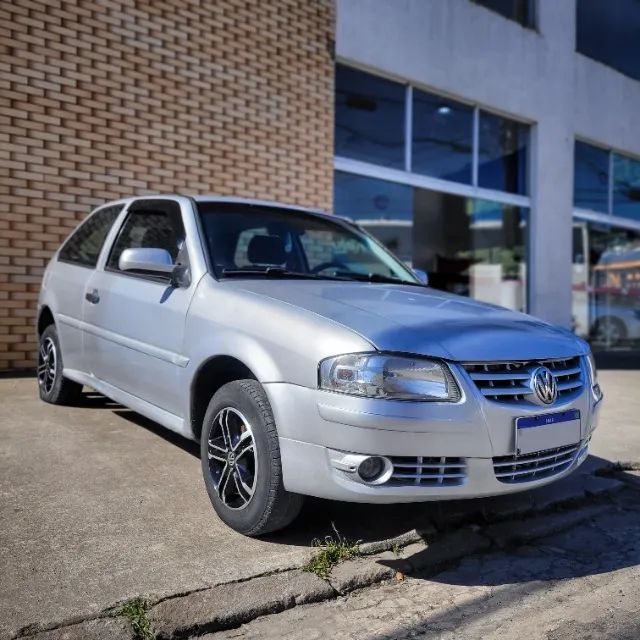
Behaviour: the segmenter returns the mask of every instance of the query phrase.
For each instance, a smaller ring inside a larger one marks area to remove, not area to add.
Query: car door
[[[119,259],[123,251],[130,248],[155,248],[167,250],[176,264],[189,265],[182,206],[175,199],[137,199],[131,205],[107,257],[90,279],[85,310],[85,353],[91,364],[91,373],[100,380],[177,416],[182,416],[184,402],[181,386],[181,375],[188,361],[182,352],[185,318],[195,285],[193,279],[184,287],[173,286],[170,277],[120,270]]]
[[[106,238],[124,205],[118,204],[103,207],[92,213],[64,243],[47,272],[46,281],[43,285],[50,291],[54,300],[53,309],[60,343],[64,357],[64,366],[67,371],[72,370],[88,373],[88,365],[84,357],[82,323],[84,308],[84,297],[87,285],[95,269]]]

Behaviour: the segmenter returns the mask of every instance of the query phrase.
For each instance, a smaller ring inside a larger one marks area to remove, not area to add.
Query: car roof
[[[276,201],[228,196],[204,195],[190,196],[197,202],[208,202],[234,204],[243,204],[253,206],[259,206],[280,208],[325,215],[332,215],[320,209],[310,208],[297,205],[286,204]]]
[[[335,215],[320,209],[305,207],[298,205],[287,204],[272,200],[268,200],[238,197],[234,196],[221,196],[212,194],[194,195],[188,195],[177,193],[160,193],[156,194],[147,194],[140,196],[134,196],[105,203],[98,208],[102,208],[108,205],[121,204],[128,204],[133,201],[137,200],[178,197],[188,197],[199,203],[204,203],[209,202],[216,203],[233,204],[268,207],[308,213],[351,221],[350,217],[339,215]]]

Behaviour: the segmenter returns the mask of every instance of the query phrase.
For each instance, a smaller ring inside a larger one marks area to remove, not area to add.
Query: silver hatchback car
[[[259,535],[284,527],[297,516],[305,495],[348,501],[383,503],[469,498],[502,494],[536,487],[564,477],[584,461],[602,397],[588,345],[569,332],[522,314],[432,289],[354,222],[316,212],[260,201],[166,195],[113,201],[93,212],[64,243],[44,272],[37,322],[39,341],[38,379],[41,399],[53,403],[73,403],[85,384],[185,437],[200,441],[204,481],[213,506],[223,522],[246,535]]]

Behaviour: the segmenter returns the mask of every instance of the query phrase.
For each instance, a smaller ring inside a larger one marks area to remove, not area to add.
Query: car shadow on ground
[[[496,519],[501,513],[526,509],[550,500],[552,495],[562,495],[568,483],[580,483],[580,475],[611,464],[609,462],[591,455],[577,473],[546,487],[504,496],[463,500],[450,500],[384,505],[348,503],[309,497],[297,519],[284,530],[262,537],[264,541],[307,547],[330,536],[334,538],[338,535],[352,542],[373,542],[393,538],[414,530],[426,537],[436,531],[440,534],[448,530],[469,523],[482,525]],[[95,392],[84,394],[83,403],[85,408],[110,410],[136,427],[141,427],[195,457],[200,458],[199,444],[181,436]]]
[[[489,587],[476,596],[455,599],[455,605],[448,603],[432,611],[425,610],[415,624],[398,628],[390,634],[362,636],[370,640],[388,640],[395,638],[431,637],[431,634],[458,629],[458,625],[468,626],[476,620],[489,619],[503,609],[523,609],[527,604],[549,597],[551,606],[563,596],[546,594],[563,582],[583,578],[592,579],[585,587],[595,589],[593,577],[603,574],[610,574],[640,565],[640,503],[638,491],[629,489],[612,499],[611,508],[566,530],[550,534],[527,544],[515,545],[505,549],[493,549],[465,557],[454,566],[445,570],[420,573],[411,577],[442,585],[442,589],[461,587]],[[565,634],[570,630],[560,626],[546,637],[555,640],[566,637],[610,638],[618,640],[634,640],[640,636],[640,620],[632,613],[627,622],[633,622],[622,632],[616,625],[612,634],[601,633],[602,629],[583,629],[584,635]],[[433,549],[428,546],[407,559],[428,566]],[[403,566],[399,560],[380,562],[397,570]],[[626,614],[622,611],[617,613],[625,618]],[[481,534],[484,528],[480,527],[476,530]]]

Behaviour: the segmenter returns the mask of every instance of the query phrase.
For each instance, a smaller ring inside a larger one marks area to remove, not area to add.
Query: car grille
[[[460,486],[466,479],[466,463],[464,458],[454,457],[418,457],[390,457],[394,469],[391,477],[386,484],[396,486]]]
[[[528,403],[528,397],[532,392],[528,385],[531,373],[537,366],[545,366],[551,371],[555,378],[558,390],[558,400],[565,400],[580,393],[584,384],[580,356],[571,358],[547,360],[494,363],[470,363],[462,365],[484,397],[502,403]]]
[[[580,450],[580,443],[522,455],[513,455],[494,457],[493,464],[495,475],[498,481],[510,484],[528,482],[554,476],[568,469],[577,457]]]

